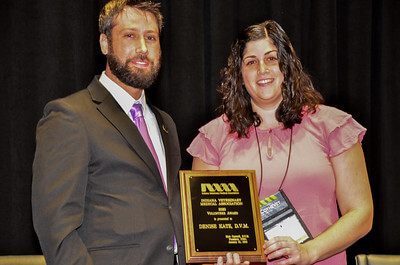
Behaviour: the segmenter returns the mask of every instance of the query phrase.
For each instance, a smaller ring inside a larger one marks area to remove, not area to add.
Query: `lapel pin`
[[[168,130],[166,128],[164,124],[162,126],[163,131],[167,134],[168,134]]]

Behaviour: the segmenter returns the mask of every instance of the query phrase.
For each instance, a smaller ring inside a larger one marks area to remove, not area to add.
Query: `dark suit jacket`
[[[181,162],[179,143],[175,124],[168,114],[152,106],[151,107],[157,118],[166,153],[168,192],[167,196],[155,161],[136,127],[110,94],[95,77],[88,88],[67,97],[50,102],[45,108],[43,117],[38,123],[36,140],[37,144],[33,168],[32,203],[34,224],[47,264],[66,265],[70,264],[123,265],[133,264],[156,265],[174,264],[173,244],[175,234],[179,248],[180,264],[185,264],[180,195],[179,190],[178,172]]]

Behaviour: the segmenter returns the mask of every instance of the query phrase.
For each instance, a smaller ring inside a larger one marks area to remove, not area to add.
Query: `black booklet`
[[[283,191],[282,189],[276,193],[260,201],[260,206],[262,223],[264,235],[265,239],[270,239],[276,236],[289,236],[295,240],[299,243],[303,243],[308,240],[312,239],[312,236],[297,212]]]

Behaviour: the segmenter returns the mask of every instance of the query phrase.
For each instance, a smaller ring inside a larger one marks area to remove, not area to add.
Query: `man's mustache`
[[[138,60],[150,62],[150,61],[147,56],[148,55],[142,54],[138,54],[140,55],[136,55],[135,57],[130,58],[126,60],[126,64],[127,64],[132,61],[134,60]]]

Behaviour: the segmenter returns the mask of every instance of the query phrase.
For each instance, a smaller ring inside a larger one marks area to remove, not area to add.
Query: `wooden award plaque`
[[[218,256],[226,256],[227,252],[238,253],[243,261],[258,262],[264,262],[265,258],[262,246],[264,242],[255,174],[254,170],[228,170],[206,171],[180,171],[180,179],[182,202],[183,224],[187,263],[215,263]]]

